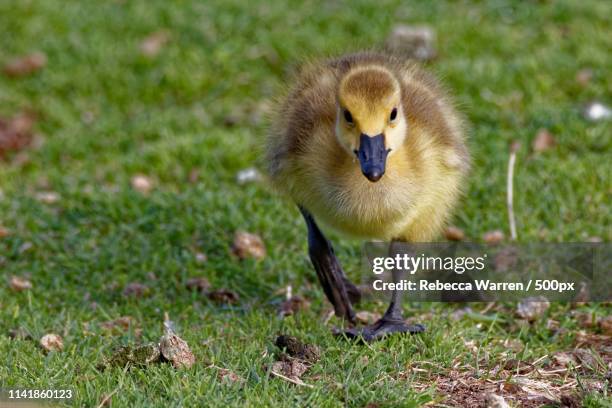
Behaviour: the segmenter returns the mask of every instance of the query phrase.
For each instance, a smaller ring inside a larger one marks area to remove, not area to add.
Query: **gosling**
[[[355,316],[352,305],[359,301],[360,293],[343,272],[330,243],[317,223],[352,237],[405,242],[427,242],[435,239],[449,217],[460,196],[469,166],[469,156],[462,119],[455,110],[450,99],[435,79],[410,62],[391,55],[368,52],[362,52],[304,66],[277,110],[267,143],[267,162],[270,178],[277,189],[296,203],[306,223],[308,231],[309,256],[322,286],[337,315],[354,324]],[[393,333],[417,333],[424,330],[423,324],[409,325],[404,322],[399,294],[395,291],[385,315],[373,325],[346,330],[346,335],[372,341]]]

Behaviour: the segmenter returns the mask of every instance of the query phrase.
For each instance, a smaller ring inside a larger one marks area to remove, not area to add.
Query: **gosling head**
[[[348,154],[354,155],[358,158],[362,173],[370,182],[377,182],[382,178],[386,170],[387,158],[402,145],[406,136],[406,122],[401,103],[401,86],[393,74],[385,68],[375,66],[358,68],[351,70],[341,79],[338,91],[338,108],[336,126],[336,134],[342,146],[347,150]]]

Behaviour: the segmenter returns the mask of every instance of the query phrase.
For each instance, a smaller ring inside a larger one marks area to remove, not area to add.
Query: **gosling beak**
[[[355,152],[360,162],[362,172],[366,178],[372,182],[376,182],[384,175],[386,166],[386,160],[389,150],[385,149],[385,138],[383,133],[375,136],[369,136],[361,133],[359,150]]]

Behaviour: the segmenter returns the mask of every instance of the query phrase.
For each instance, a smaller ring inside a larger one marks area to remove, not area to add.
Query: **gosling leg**
[[[382,339],[390,334],[399,333],[417,334],[425,331],[425,326],[421,324],[410,325],[404,322],[401,302],[402,290],[393,290],[390,303],[386,312],[379,320],[371,325],[358,328],[352,328],[344,332],[348,338],[362,340],[366,342],[370,342]],[[402,272],[394,269],[392,272],[393,283],[398,283],[401,279]],[[394,254],[394,242],[392,242],[390,249],[391,256]]]
[[[345,275],[334,253],[333,247],[328,239],[322,233],[311,214],[305,208],[298,206],[304,218],[308,228],[308,233],[309,255],[312,263],[315,269],[319,280],[327,297],[334,307],[336,316],[344,318],[351,323],[355,323],[355,315],[351,305],[360,300],[360,294],[358,289],[348,279]]]

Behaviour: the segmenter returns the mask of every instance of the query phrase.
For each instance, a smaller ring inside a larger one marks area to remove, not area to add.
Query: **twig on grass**
[[[510,154],[508,167],[507,180],[507,205],[510,228],[512,242],[517,239],[516,223],[515,220],[513,204],[513,184],[514,168],[516,160],[516,154],[520,146],[520,142],[513,142],[510,149]]]
[[[272,374],[284,380],[292,383],[296,385],[303,386],[310,388],[314,388],[314,386],[303,382],[304,381],[299,380],[295,380],[291,378],[285,376],[279,373],[274,371],[270,371],[271,373]]]

